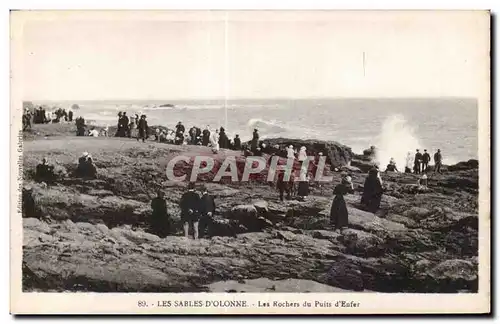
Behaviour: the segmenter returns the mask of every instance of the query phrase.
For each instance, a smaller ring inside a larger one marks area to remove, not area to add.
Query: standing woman
[[[340,230],[343,228],[348,226],[348,212],[345,200],[344,199],[344,195],[354,192],[353,187],[351,176],[345,175],[342,180],[341,183],[336,186],[333,193],[335,196],[332,203],[330,215],[330,224],[334,226],[336,230]]]
[[[369,172],[364,184],[364,188],[361,203],[365,206],[367,211],[374,213],[379,209],[382,196],[383,192],[382,181],[379,170],[376,168],[372,168]]]

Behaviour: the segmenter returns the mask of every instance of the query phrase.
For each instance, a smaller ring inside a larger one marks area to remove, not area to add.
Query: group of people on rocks
[[[90,178],[92,179],[97,177],[97,169],[95,165],[92,157],[88,152],[84,152],[80,158],[78,160],[78,164],[76,172],[77,176],[84,178]]]
[[[85,152],[79,157],[75,172],[75,176],[88,179],[93,179],[97,177],[97,169],[94,163],[92,156],[87,152]],[[47,184],[51,184],[55,182],[57,178],[55,171],[55,165],[50,164],[47,157],[43,157],[41,162],[37,165],[35,169],[34,180],[38,182],[43,182]]]
[[[431,160],[430,155],[425,148],[423,155],[418,148],[413,158],[411,152],[408,152],[406,158],[405,173],[422,174],[427,172],[429,168],[429,164]],[[438,173],[442,173],[441,169],[442,167],[442,156],[441,151],[439,148],[434,155],[434,171]],[[394,158],[391,158],[386,168],[386,172],[399,172],[396,165]]]
[[[144,113],[139,117],[138,113],[129,118],[125,112],[118,112],[118,118],[117,129],[114,137],[126,137],[131,138],[133,130],[136,129],[137,131],[136,137],[137,141],[141,140],[144,142],[148,137],[149,127],[147,121],[147,117]]]
[[[206,237],[210,235],[210,228],[216,208],[214,197],[208,193],[207,187],[201,187],[201,195],[196,192],[195,184],[190,182],[186,191],[182,196],[179,203],[181,214],[181,221],[183,225],[184,235],[188,239],[190,230],[192,230],[194,239]],[[159,190],[156,197],[152,199],[151,204],[152,213],[149,223],[151,232],[161,237],[165,237],[171,233],[171,222],[166,203],[163,191]]]
[[[233,139],[229,138],[224,127],[219,127],[221,128],[213,130],[208,125],[202,131],[200,127],[192,126],[187,132],[185,127],[180,120],[176,125],[175,130],[164,130],[157,128],[155,135],[155,141],[165,143],[180,145],[186,144],[187,145],[197,145],[211,147],[213,152],[216,153],[221,149],[242,150],[242,145],[241,140],[238,133]]]
[[[413,159],[413,173],[418,174],[426,173],[428,170],[429,162],[431,161],[431,157],[425,148],[423,154],[417,149]],[[434,156],[435,172],[441,173],[442,161],[442,155],[440,149],[438,149]],[[411,173],[410,165],[411,161],[408,158],[411,158],[411,154],[409,151],[407,160],[407,164],[405,170],[406,173]]]
[[[58,123],[63,120],[66,122],[73,122],[73,114],[72,110],[67,110],[62,108],[58,108],[54,111],[46,110],[41,106],[32,110],[25,108],[23,114],[22,118],[23,126],[23,131],[31,128],[33,124]]]
[[[354,189],[351,176],[348,174],[343,174],[340,184],[335,186],[333,192],[334,197],[331,205],[330,216],[330,223],[334,228],[334,229],[339,231],[348,226],[348,212],[347,205],[344,198],[345,195],[354,193]],[[381,178],[380,171],[376,166],[369,170],[369,171],[364,183],[360,204],[365,210],[372,213],[376,213],[379,209],[384,190],[383,183]]]
[[[330,216],[330,223],[336,230],[340,230],[348,225],[348,212],[346,203],[344,199],[344,195],[354,193],[351,175],[345,174],[342,178],[340,184],[336,185],[333,192],[334,196],[331,207]],[[379,209],[384,190],[383,183],[379,169],[376,164],[369,172],[363,186],[363,191],[360,202],[365,210],[372,213],[376,213]],[[418,187],[426,189],[428,185],[428,178],[426,174],[431,157],[425,149],[423,155],[417,148],[414,158],[411,157],[411,153],[408,153],[407,164],[405,167],[405,173],[412,173],[410,167],[413,163],[413,173],[421,175],[417,182]],[[435,172],[441,173],[442,161],[442,156],[439,148],[434,155],[435,168]],[[399,172],[396,166],[395,160],[391,158],[389,163],[386,168],[386,172]]]

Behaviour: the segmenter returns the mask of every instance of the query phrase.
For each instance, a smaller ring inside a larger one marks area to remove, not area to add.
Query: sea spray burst
[[[392,115],[386,118],[383,124],[381,133],[377,139],[376,149],[376,162],[384,169],[389,162],[391,158],[393,158],[397,166],[405,168],[407,152],[413,152],[418,148],[422,147],[415,133],[413,128],[407,121],[404,116],[399,114],[397,115]]]

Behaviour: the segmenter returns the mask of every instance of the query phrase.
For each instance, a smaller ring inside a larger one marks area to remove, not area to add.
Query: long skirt
[[[361,202],[366,208],[367,211],[374,213],[376,213],[380,206],[382,195],[383,194],[374,194],[370,195],[363,195]]]
[[[330,224],[334,225],[336,229],[340,229],[340,228],[348,226],[348,212],[344,198],[342,195],[336,195],[333,200],[331,208],[330,217]]]
[[[303,197],[304,197],[308,196],[309,192],[309,183],[306,181],[300,181],[298,185],[297,195]]]

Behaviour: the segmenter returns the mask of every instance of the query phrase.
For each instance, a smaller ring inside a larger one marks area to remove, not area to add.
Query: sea
[[[230,137],[238,133],[243,140],[251,139],[253,128],[258,128],[261,138],[282,137],[304,139],[333,140],[348,146],[356,153],[360,153],[371,146],[376,146],[379,152],[378,159],[381,164],[385,164],[392,156],[399,165],[404,165],[407,153],[426,149],[432,155],[437,149],[441,149],[445,164],[453,164],[459,161],[478,158],[478,109],[476,100],[470,98],[366,99],[362,98],[342,99],[320,99],[272,99],[216,100],[116,100],[94,101],[32,101],[36,105],[44,105],[51,108],[61,107],[67,109],[74,105],[78,105],[79,109],[73,109],[75,117],[83,116],[89,124],[106,126],[116,125],[118,112],[125,111],[128,116],[146,114],[149,125],[161,125],[172,128],[181,120],[187,129],[193,126],[203,128],[207,126],[213,129],[223,126]]]

